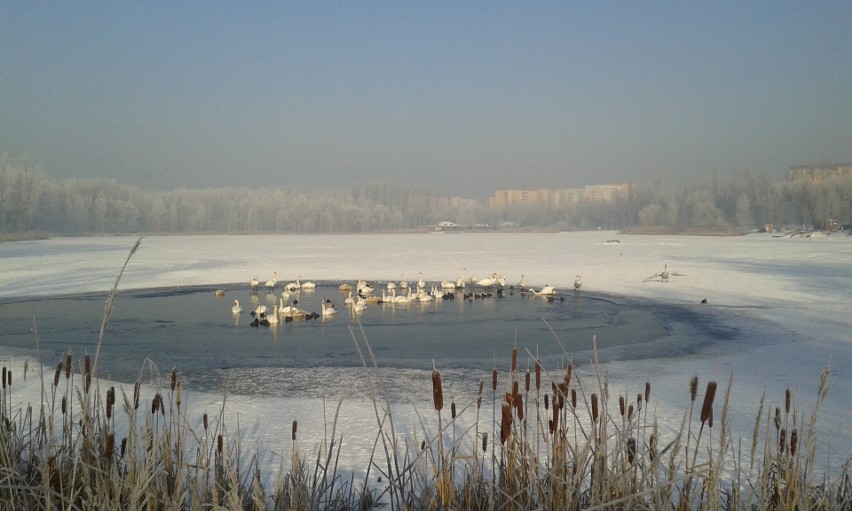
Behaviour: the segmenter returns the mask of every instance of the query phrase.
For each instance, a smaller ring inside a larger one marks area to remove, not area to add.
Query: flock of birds
[[[458,279],[428,284],[420,271],[417,283],[409,283],[403,274],[399,282],[389,281],[379,292],[373,284],[360,280],[354,286],[348,283],[340,284],[339,291],[348,294],[344,301],[345,306],[356,312],[363,312],[369,304],[382,303],[403,304],[449,300],[454,300],[458,294],[465,300],[475,300],[494,296],[503,297],[508,288],[512,294],[516,289],[523,295],[541,296],[551,301],[556,300],[564,301],[564,297],[557,298],[558,293],[554,286],[546,285],[537,291],[525,283],[523,273],[516,285],[508,285],[504,274],[493,273],[480,280],[475,275],[465,279],[465,268],[461,268]],[[277,302],[273,299],[273,305],[258,304],[250,312],[252,318],[251,326],[271,326],[283,321],[306,320],[333,316],[339,312],[331,299],[323,298],[320,312],[311,312],[299,307],[298,292],[303,291],[312,291],[318,286],[312,281],[302,282],[300,273],[294,281],[281,286],[281,292]],[[685,276],[685,274],[669,271],[666,264],[664,269],[649,276],[645,281],[656,280],[667,283],[672,276]],[[268,296],[274,296],[279,283],[276,271],[271,278],[263,283]],[[248,282],[253,296],[261,289],[261,282],[256,275]],[[243,312],[242,304],[235,298],[230,312],[236,316]],[[581,275],[576,274],[573,284],[573,292],[578,293],[583,285]],[[224,296],[224,290],[216,290],[217,296]]]

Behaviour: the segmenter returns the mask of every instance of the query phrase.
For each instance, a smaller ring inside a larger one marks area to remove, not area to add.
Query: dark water
[[[335,301],[339,313],[331,318],[281,323],[273,327],[250,327],[253,303],[272,304],[273,297],[262,291],[254,296],[242,285],[151,289],[120,292],[105,331],[99,361],[99,375],[120,381],[135,381],[149,359],[164,374],[177,366],[184,379],[201,388],[217,388],[225,377],[240,380],[230,387],[242,391],[274,394],[281,391],[274,383],[277,376],[298,387],[311,388],[316,375],[327,377],[339,368],[359,368],[368,342],[379,366],[394,371],[404,379],[405,371],[431,369],[433,361],[443,370],[484,372],[504,365],[517,345],[522,368],[531,353],[553,367],[570,359],[581,362],[591,358],[592,336],[596,336],[600,359],[640,358],[678,355],[733,334],[711,323],[690,308],[649,304],[586,294],[566,294],[553,301],[507,289],[504,296],[465,301],[459,293],[456,299],[404,305],[376,304],[356,316],[344,305],[337,283],[321,283],[315,291],[299,293],[299,306],[310,311],[320,311],[323,297]],[[79,358],[86,352],[94,356],[106,298],[102,293],[86,295],[0,300],[0,344],[23,354],[36,354],[39,347],[45,364],[53,365],[69,350]],[[669,334],[674,323],[695,333],[690,339],[673,342]],[[245,312],[236,317],[231,313],[232,299],[239,299]],[[214,289],[225,289],[225,297],[215,297]]]

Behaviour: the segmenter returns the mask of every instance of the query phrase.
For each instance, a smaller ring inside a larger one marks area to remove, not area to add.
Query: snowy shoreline
[[[741,350],[706,349],[694,354],[675,358],[603,361],[613,393],[632,392],[650,379],[660,422],[677,426],[687,401],[688,378],[697,373],[702,384],[713,378],[725,387],[731,370],[734,374],[731,426],[735,436],[750,436],[760,394],[765,390],[768,407],[778,406],[788,385],[802,403],[802,413],[809,414],[822,368],[832,366],[831,390],[819,413],[820,455],[833,468],[851,455],[852,433],[846,426],[852,421],[852,377],[846,369],[852,364],[852,315],[847,304],[852,302],[852,243],[851,239],[787,240],[759,234],[733,238],[709,238],[630,235],[617,244],[604,243],[619,236],[614,232],[545,234],[463,234],[459,236],[389,235],[233,236],[147,237],[127,267],[119,289],[245,282],[256,274],[265,279],[276,269],[283,280],[300,273],[311,280],[338,281],[398,279],[404,272],[409,278],[422,271],[428,281],[455,278],[464,266],[468,275],[505,272],[509,283],[517,282],[522,273],[527,283],[538,286],[550,284],[567,293],[576,274],[582,274],[585,290],[610,296],[694,306],[701,312],[700,299],[709,300],[706,309],[740,331]],[[107,292],[136,237],[92,237],[0,243],[0,298]],[[226,404],[259,446],[288,438],[291,420],[300,420],[300,431],[323,431],[323,404],[314,400],[266,400],[243,396]],[[354,396],[344,396],[343,415],[354,468],[371,442],[376,420],[359,412],[364,405]],[[27,384],[17,379],[14,398],[18,404],[41,401],[32,366]],[[188,391],[187,401],[198,416],[222,403],[222,396]],[[646,278],[666,265],[685,276],[671,278],[669,283],[645,282]],[[409,404],[398,404],[400,417],[418,429]],[[1,362],[20,368],[20,359],[11,360],[7,349],[0,347]],[[310,440],[301,439],[300,446],[312,448]],[[273,451],[288,452],[289,447],[273,447]]]

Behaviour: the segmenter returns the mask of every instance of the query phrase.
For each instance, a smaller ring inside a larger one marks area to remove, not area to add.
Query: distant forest
[[[300,186],[267,187],[263,189],[227,188],[152,191],[121,183],[113,179],[55,179],[27,161],[14,161],[0,152],[0,234],[6,239],[25,233],[52,235],[208,233],[347,233],[416,230],[448,220],[463,226],[487,224],[491,228],[574,230],[600,229],[645,232],[711,234],[742,232],[769,224],[817,227],[826,219],[836,219],[842,224],[852,223],[852,178],[833,178],[817,182],[806,180],[776,182],[765,175],[747,172],[730,175],[708,175],[688,185],[672,187],[660,182],[650,185],[638,185],[633,193],[607,202],[584,201],[560,206],[535,205],[494,208],[468,200],[452,206],[453,201],[402,182],[357,183],[346,188],[316,188]]]

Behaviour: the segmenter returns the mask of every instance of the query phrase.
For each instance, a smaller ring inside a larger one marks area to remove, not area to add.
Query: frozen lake
[[[377,306],[364,312],[361,323],[393,392],[398,420],[418,423],[411,406],[429,407],[431,362],[434,358],[452,397],[469,400],[494,364],[504,373],[516,341],[525,368],[528,353],[538,354],[552,370],[571,357],[582,376],[590,376],[591,336],[597,335],[600,358],[614,393],[635,393],[649,379],[653,386],[653,402],[663,428],[676,428],[688,402],[687,383],[695,373],[703,384],[714,378],[724,387],[733,370],[731,425],[735,435],[750,436],[757,404],[764,389],[771,407],[782,401],[789,385],[809,414],[822,368],[832,366],[832,389],[820,412],[821,455],[833,449],[831,464],[850,457],[852,409],[850,365],[852,357],[852,238],[780,239],[764,235],[724,238],[645,236],[623,236],[610,232],[545,234],[451,234],[146,237],[125,271],[114,313],[105,333],[103,374],[124,382],[150,356],[165,374],[175,365],[184,374],[196,414],[221,404],[224,390],[242,396],[227,405],[260,445],[288,440],[290,421],[323,423],[323,399],[343,399],[349,461],[355,466],[372,441],[376,423],[364,409],[363,370],[349,328],[351,320],[335,287],[341,282],[400,280],[403,273],[413,284],[421,271],[428,283],[457,278],[463,266],[467,276],[504,273],[510,285],[522,278],[531,286],[556,285],[564,302],[514,295],[471,302],[460,300],[400,307]],[[37,328],[45,364],[52,368],[60,352],[90,350],[99,328],[104,300],[136,237],[70,238],[0,244],[0,358],[19,372],[22,358],[35,354],[33,323]],[[266,281],[276,270],[283,284],[301,274],[321,287],[302,300],[318,311],[321,297],[334,298],[341,313],[330,321],[280,325],[274,330],[249,328],[250,295],[247,284],[252,275]],[[247,299],[243,316],[235,325],[229,311],[232,298]],[[31,376],[17,399],[38,399],[38,387]],[[666,266],[678,274],[665,283],[645,279]],[[570,290],[576,274],[582,274],[583,286],[577,297]],[[225,298],[214,298],[213,289],[225,288]],[[287,452],[287,445],[271,445],[269,450]],[[562,350],[547,325],[555,331],[567,351]]]

